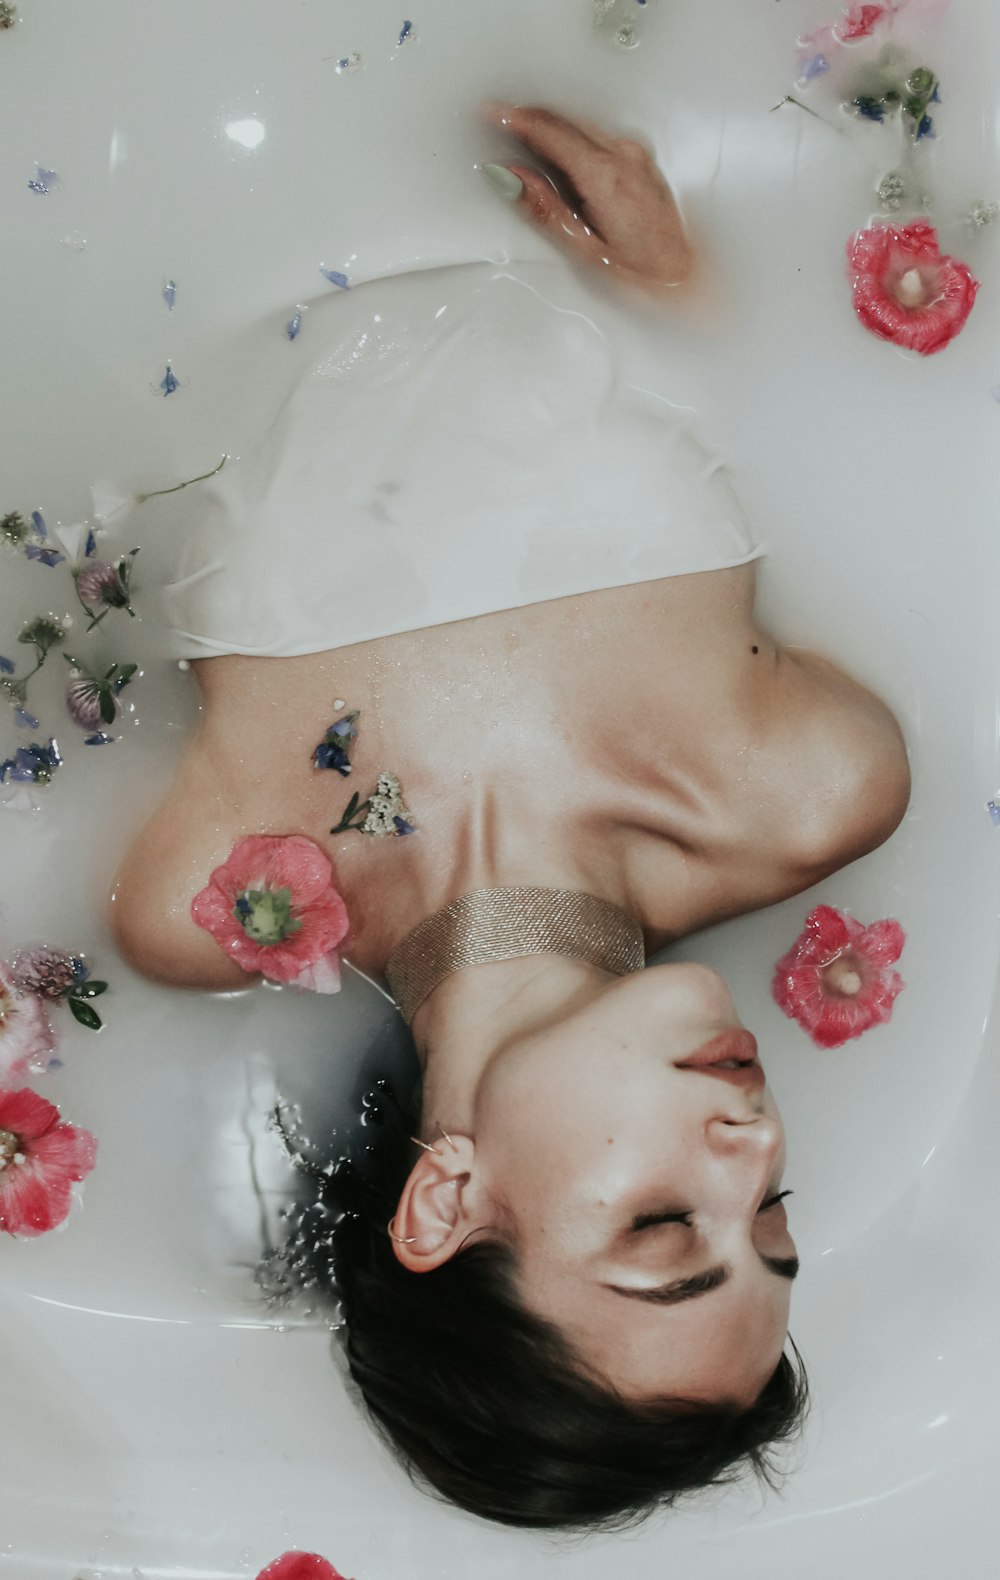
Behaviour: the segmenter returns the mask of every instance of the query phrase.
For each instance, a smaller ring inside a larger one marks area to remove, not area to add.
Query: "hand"
[[[526,216],[570,256],[591,269],[603,269],[648,295],[662,297],[688,277],[692,256],[673,194],[648,149],[636,140],[615,137],[589,122],[573,120],[542,108],[493,103],[483,107],[487,120],[518,138],[558,172],[567,191],[567,202],[547,176],[530,166],[514,163],[504,167],[522,182],[522,190],[512,192]]]

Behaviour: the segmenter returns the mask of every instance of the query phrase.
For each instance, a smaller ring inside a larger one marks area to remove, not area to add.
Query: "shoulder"
[[[897,720],[882,699],[830,662],[806,650],[776,650],[772,684],[760,717],[771,789],[769,809],[787,861],[812,882],[870,852],[890,837],[904,816],[909,801],[910,773],[906,746]]]

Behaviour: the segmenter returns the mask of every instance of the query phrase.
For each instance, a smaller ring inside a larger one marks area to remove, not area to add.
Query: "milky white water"
[[[30,696],[67,757],[37,814],[0,813],[0,946],[46,941],[84,950],[112,985],[99,1038],[63,1020],[62,1064],[33,1085],[100,1138],[100,1160],[64,1233],[3,1245],[0,1573],[30,1580],[141,1576],[148,1580],[236,1580],[291,1546],[318,1550],[357,1580],[623,1574],[716,1580],[734,1568],[771,1578],[986,1573],[992,1552],[996,1305],[997,899],[999,837],[984,808],[998,788],[996,483],[999,226],[972,233],[960,219],[976,200],[999,198],[996,8],[967,0],[914,36],[943,83],[938,138],[923,163],[944,250],[961,254],[985,284],[966,330],[942,355],[922,360],[867,336],[853,317],[842,270],[844,241],[878,211],[873,189],[899,153],[888,126],[833,131],[794,106],[768,113],[795,81],[795,36],[832,15],[815,0],[649,0],[635,51],[592,29],[590,0],[414,0],[408,13],[376,0],[22,3],[17,27],[3,31],[2,510],[42,508],[49,525],[83,520],[98,477],[131,491],[169,486],[237,452],[269,401],[268,368],[308,352],[309,316],[294,344],[283,333],[297,305],[328,290],[320,264],[362,280],[395,268],[547,254],[474,169],[510,148],[471,115],[488,94],[581,111],[652,139],[682,201],[706,271],[700,311],[634,321],[631,352],[636,381],[700,412],[771,555],[762,568],[761,608],[781,637],[826,652],[887,697],[903,722],[914,764],[913,806],[890,844],[801,897],[684,942],[674,957],[705,959],[724,970],[761,1050],[788,1129],[792,1224],[802,1261],[791,1324],[814,1386],[815,1410],[781,1498],[735,1489],[624,1537],[569,1543],[488,1528],[415,1492],[361,1424],[317,1315],[262,1306],[251,1275],[291,1181],[265,1116],[277,1090],[300,1104],[313,1140],[349,1123],[369,1078],[405,1067],[390,1006],[355,978],[336,1002],[269,991],[207,999],[148,986],[115,958],[103,913],[113,867],[168,779],[197,711],[193,680],[170,665],[156,607],[194,491],[146,505],[105,542],[118,553],[138,545],[135,621],[112,613],[88,653],[142,665],[117,744],[90,750],[61,712],[57,653]],[[866,920],[894,914],[909,933],[893,1022],[834,1053],[820,1053],[769,999],[770,969],[820,899]],[[21,659],[15,632],[30,614],[74,610],[66,568],[0,559],[0,652]],[[28,189],[39,163],[61,178],[46,195]],[[271,329],[271,351],[255,374],[246,351]],[[156,392],[169,361],[181,387],[167,399]],[[356,49],[361,67],[338,75],[336,62]],[[178,284],[172,313],[160,295],[165,278]]]

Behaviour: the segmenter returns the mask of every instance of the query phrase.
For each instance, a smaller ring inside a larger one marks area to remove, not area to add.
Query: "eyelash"
[[[632,1225],[633,1232],[667,1223],[680,1223],[687,1227],[692,1227],[693,1210],[682,1213],[658,1213],[641,1215],[634,1219]],[[766,1211],[788,1196],[794,1193],[791,1189],[786,1189],[773,1196],[761,1204],[758,1213]]]

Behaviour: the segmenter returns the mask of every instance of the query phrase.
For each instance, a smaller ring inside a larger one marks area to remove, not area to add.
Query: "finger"
[[[544,232],[555,245],[579,258],[594,259],[605,251],[605,242],[584,219],[573,211],[546,177],[529,166],[511,164],[507,168],[522,181],[524,187],[517,203],[531,223]]]
[[[541,157],[558,166],[569,168],[611,151],[613,138],[594,123],[579,118],[575,120],[541,107],[521,106],[493,102],[485,108],[493,122],[520,139]]]

